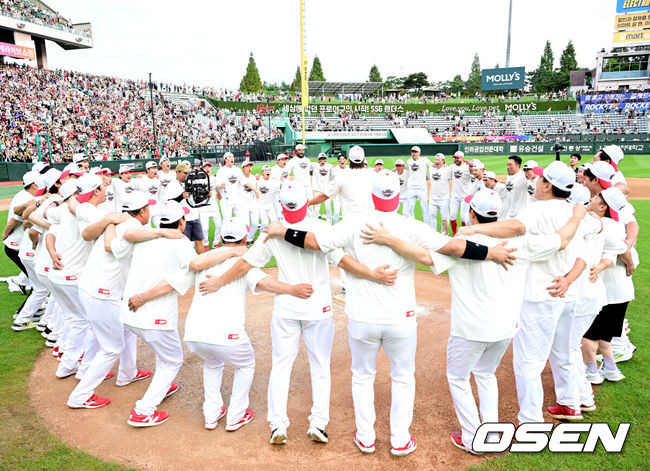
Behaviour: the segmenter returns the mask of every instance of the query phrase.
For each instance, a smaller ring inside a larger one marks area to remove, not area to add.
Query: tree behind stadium
[[[370,70],[369,75],[369,82],[381,82],[383,81],[380,74],[378,67],[375,65],[373,65]]]
[[[264,89],[252,52],[251,51],[245,74],[240,83],[240,90],[244,93],[263,91]]]
[[[313,62],[311,71],[309,75],[309,81],[326,81],[320,60],[318,56],[315,56]]]

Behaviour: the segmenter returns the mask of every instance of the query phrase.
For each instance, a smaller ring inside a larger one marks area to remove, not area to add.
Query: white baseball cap
[[[358,163],[362,163],[365,159],[365,153],[362,147],[355,145],[355,146],[351,147],[348,152],[348,158],[349,158],[351,162]]]
[[[83,153],[78,153],[73,155],[73,161],[76,165],[77,164],[83,161],[88,161],[88,157]]]
[[[445,155],[442,153],[436,153],[434,157],[434,158],[438,158],[439,157],[443,159],[444,161],[445,159]]]
[[[48,165],[47,164],[47,163],[43,161],[38,161],[32,165],[31,170],[35,172],[39,172]]]
[[[616,171],[612,165],[605,161],[597,161],[593,162],[588,170],[597,178],[601,186],[605,189],[609,188],[613,186],[611,181],[614,176]]]
[[[166,224],[170,224],[176,222],[189,213],[189,209],[180,205],[177,201],[173,200],[167,200],[162,206],[159,214],[160,216],[160,222]]]
[[[538,162],[533,160],[527,160],[523,165],[522,169],[525,170],[531,170],[539,166]]]
[[[384,163],[382,159],[376,159],[374,165],[376,166],[378,164],[384,165]]]
[[[230,157],[234,159],[234,154],[231,152],[225,152],[223,156],[224,160],[229,157]]]
[[[295,150],[305,150],[306,148],[306,146],[302,144],[298,144],[295,146]]]
[[[99,166],[95,167],[92,167],[90,171],[91,174],[99,175],[104,174],[112,174],[111,170],[107,167],[104,167]]]
[[[492,171],[485,171],[483,175],[483,178],[496,179],[496,173]]]
[[[221,238],[224,242],[238,242],[245,238],[249,232],[249,228],[245,222],[241,219],[237,217],[232,217],[224,220],[222,225],[220,234]]]
[[[592,165],[592,163],[584,163],[578,167],[579,169],[582,168],[585,172],[588,169],[590,169]]]
[[[133,172],[133,170],[129,165],[125,164],[120,164],[119,169],[119,174],[125,174],[123,173]]]
[[[600,193],[603,199],[608,206],[611,219],[619,222],[619,213],[623,211],[628,204],[627,200],[625,196],[622,191],[615,187],[611,187],[604,190]]]
[[[409,150],[412,152],[416,152],[421,153],[421,148],[420,150],[419,146],[414,146]]]
[[[281,153],[277,155],[276,160],[277,161],[284,159],[288,159],[288,156],[286,154],[282,153]]]
[[[485,168],[484,164],[478,159],[477,158],[473,159],[469,162],[468,163],[469,166],[479,169],[485,169]]]
[[[241,164],[241,166],[242,168],[246,166],[253,166],[253,162],[248,159],[245,159]]]
[[[80,203],[88,202],[92,195],[95,189],[99,188],[102,185],[103,181],[101,178],[96,175],[92,174],[86,174],[78,179],[76,183],[79,189],[79,194],[76,200]]]
[[[71,196],[78,191],[77,180],[75,179],[70,179],[63,183],[60,188],[59,193],[63,200],[67,200]]]
[[[543,168],[538,166],[532,169],[535,174],[539,176],[542,176],[555,187],[561,190],[570,192],[574,185],[576,176],[574,171],[566,164],[560,161],[553,161],[545,168]]]
[[[571,203],[577,204],[578,203],[586,205],[590,202],[591,196],[589,189],[585,186],[580,184],[575,184],[571,191],[571,194],[567,200]]]
[[[502,201],[498,194],[496,194],[493,190],[487,189],[482,189],[474,194],[466,196],[465,201],[474,211],[476,213],[484,217],[498,217],[499,214],[502,208]]]
[[[58,170],[54,168],[50,168],[47,172],[39,175],[35,183],[36,183],[38,190],[34,196],[41,196],[53,185],[58,181],[62,173]]]
[[[399,205],[399,194],[400,186],[399,177],[393,172],[386,170],[382,170],[374,176],[372,184],[372,199],[375,207],[378,211],[387,212],[396,211]]]
[[[283,185],[280,192],[280,201],[282,206],[284,218],[288,223],[296,223],[302,221],[306,215],[308,207],[308,202],[306,193],[304,187],[290,182],[290,183]]]
[[[160,158],[159,162],[162,164],[163,161],[167,161],[171,162],[169,157],[168,156],[164,156]]]
[[[25,173],[22,178],[24,187],[27,187],[35,183],[36,183],[37,179],[38,179],[39,175],[38,171],[37,171],[32,170]]]
[[[79,170],[79,168],[76,164],[72,163],[71,163],[65,166],[64,169],[60,178],[65,178],[71,175],[75,175],[75,176],[79,177],[83,176],[83,172]]]
[[[464,158],[465,157],[464,152],[463,152],[459,150],[454,153],[454,157],[460,157]]]
[[[154,168],[158,168],[158,164],[154,161],[150,161],[146,163],[145,168],[146,169]]]
[[[323,152],[322,152],[318,154],[318,160],[323,159],[327,159],[327,154]]]
[[[261,171],[263,172],[267,170],[270,171],[271,169],[272,168],[268,165],[263,165]]]
[[[400,159],[397,159],[395,162],[395,166],[400,165],[404,166],[405,165],[404,160]]]
[[[618,166],[619,162],[624,159],[624,155],[623,151],[620,146],[616,145],[608,145],[602,149],[610,158],[612,162],[615,169],[618,170],[617,166]]]
[[[139,210],[143,208],[148,205],[156,205],[156,200],[152,199],[148,199],[145,194],[139,191],[134,191],[127,195],[125,200],[122,205],[122,211],[134,211]]]

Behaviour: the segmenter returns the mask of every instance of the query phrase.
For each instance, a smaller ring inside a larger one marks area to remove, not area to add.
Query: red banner
[[[34,48],[18,45],[0,42],[0,55],[12,57],[22,59],[35,60],[36,57]]]

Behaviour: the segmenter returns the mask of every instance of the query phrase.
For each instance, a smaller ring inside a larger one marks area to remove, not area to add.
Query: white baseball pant
[[[268,204],[266,205],[260,205],[259,212],[260,219],[260,223],[262,226],[266,226],[273,222],[277,222],[277,218],[276,214],[275,209],[272,205]]]
[[[204,246],[207,246],[209,243],[209,230],[210,226],[209,223],[211,219],[215,226],[215,231],[214,236],[215,242],[219,242],[221,227],[222,222],[221,215],[218,211],[209,211],[199,210],[199,218],[203,231],[204,236],[203,241]]]
[[[259,220],[260,222],[259,211],[257,201],[252,201],[246,203],[242,205],[242,217],[249,227],[247,239],[251,243],[254,239],[254,237],[259,228]]]
[[[243,418],[249,405],[249,392],[253,380],[255,368],[254,350],[250,342],[232,346],[209,344],[198,342],[186,342],[187,349],[202,358],[204,362],[203,374],[204,392],[203,412],[206,423],[211,423],[217,420],[224,405],[221,390],[224,364],[231,365],[234,369],[232,391],[227,411],[226,424],[235,424]]]
[[[544,396],[541,378],[541,374],[548,359],[552,369],[558,403],[579,411],[576,383],[571,377],[575,370],[572,360],[571,349],[571,334],[575,301],[554,301],[532,302],[525,300],[521,310],[520,327],[513,339],[513,367],[516,381],[518,401],[520,409],[518,419],[520,424],[531,422],[544,422],[542,410]]]
[[[402,213],[405,217],[406,216],[406,212],[405,214],[406,208],[406,200],[407,202],[406,196],[402,196],[401,192],[400,194],[398,210],[398,212],[401,208],[403,210]]]
[[[272,354],[272,366],[269,379],[268,398],[268,412],[267,419],[270,424],[271,430],[282,427],[287,428],[290,423],[287,413],[287,405],[291,371],[299,348],[301,336],[303,337],[310,365],[312,396],[313,403],[309,420],[310,425],[324,430],[329,422],[329,408],[331,384],[330,361],[331,350],[334,331],[334,322],[332,317],[323,320],[305,321],[281,318],[274,315],[271,320]]]
[[[134,409],[137,414],[146,415],[153,414],[169,390],[183,363],[183,353],[180,339],[177,330],[164,330],[142,329],[131,326],[125,326],[131,331],[142,339],[156,353],[156,367],[150,384],[142,398],[136,402]]]
[[[475,433],[481,423],[490,422],[498,422],[498,387],[497,380],[494,374],[509,344],[511,339],[507,339],[495,342],[484,342],[468,340],[460,337],[450,336],[447,345],[447,377],[454,406],[461,427],[463,444],[468,448],[472,448]],[[480,419],[470,382],[470,373],[473,373],[477,388],[480,408]]]
[[[233,217],[244,217],[243,211],[243,207],[244,203],[238,200],[229,200],[227,197],[221,200],[222,217],[225,219]]]
[[[317,218],[319,213],[315,205],[312,205],[308,206],[308,216]],[[314,196],[314,192],[311,186],[307,185],[304,186],[304,187],[308,200],[311,200]]]
[[[452,197],[451,196],[449,207],[449,219],[455,221],[457,220],[457,217],[459,209],[464,202],[464,198]],[[462,214],[461,216],[461,222],[462,220]]]
[[[282,220],[283,218],[282,206],[279,200],[279,193],[277,193],[271,198],[272,200],[273,206],[275,210],[277,220]]]
[[[461,203],[460,210],[461,221],[466,225],[470,225],[469,214],[469,204],[467,203],[463,200]]]
[[[27,322],[31,320],[47,297],[49,293],[49,288],[41,283],[34,269],[33,261],[24,259],[21,260],[27,272],[32,289],[31,293],[27,298],[20,311],[13,322],[18,324]]]
[[[64,315],[52,289],[52,284],[47,276],[36,274],[40,283],[47,287],[50,292],[47,309],[45,315],[48,315],[48,327],[55,332],[59,336],[57,342],[60,351],[64,350],[60,347],[63,343],[66,330],[64,327]]]
[[[69,396],[67,404],[72,407],[79,407],[90,397],[94,394],[94,389],[98,387],[119,358],[119,367],[116,381],[128,383],[133,380],[137,374],[136,359],[137,336],[125,328],[120,319],[120,300],[102,300],[93,297],[79,289],[79,297],[86,312],[90,328],[99,346],[99,350],[85,372],[77,386]]]
[[[571,334],[571,352],[575,369],[573,374],[573,378],[577,383],[579,399],[580,405],[585,405],[589,406],[594,404],[594,397],[591,383],[586,380],[586,371],[582,356],[581,343],[583,337],[593,322],[597,315],[597,313],[589,315],[574,316]],[[556,397],[560,394],[556,389]]]
[[[376,436],[374,428],[376,417],[374,402],[374,386],[377,356],[382,345],[390,364],[392,386],[390,417],[391,443],[392,447],[403,447],[410,439],[409,429],[412,421],[415,389],[415,355],[417,344],[417,323],[414,321],[402,324],[373,324],[349,320],[348,325],[349,342],[351,354],[352,384],[352,391],[358,440],[366,444],[374,443]]]
[[[336,197],[332,198],[333,209],[333,213],[332,224],[336,224],[340,220],[341,214],[341,204],[340,199],[337,195]]]
[[[449,203],[450,203],[448,199],[444,199],[440,200],[429,200],[429,217],[431,226],[437,231],[437,217],[439,211],[440,213],[441,222],[448,221],[449,217]]]
[[[318,205],[314,205],[316,215],[321,215],[321,205],[322,207],[324,204],[327,220],[331,224],[333,219],[332,206],[332,202],[329,198],[322,203]],[[314,191],[314,197],[318,196],[323,193],[319,191]]]
[[[418,189],[410,188],[412,189],[407,189],[407,199],[406,203],[405,210],[407,217],[414,218],[414,213],[416,201],[420,202],[421,209],[423,217],[423,221],[427,224],[430,224],[429,217],[429,211],[427,199],[427,192],[426,188]]]

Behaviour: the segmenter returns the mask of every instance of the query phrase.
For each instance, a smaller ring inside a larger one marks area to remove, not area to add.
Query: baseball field
[[[350,389],[350,359],[341,300],[335,303],[336,330],[332,355],[332,385],[330,443],[324,446],[312,443],[305,435],[311,398],[308,363],[303,347],[293,369],[289,403],[289,444],[279,449],[268,445],[269,430],[266,420],[266,390],[270,365],[270,336],[268,331],[272,302],[271,295],[248,296],[247,328],[256,352],[257,367],[251,395],[251,406],[257,415],[250,425],[234,433],[204,430],[201,411],[202,395],[201,360],[186,352],[185,363],[176,381],[182,389],[160,406],[171,414],[171,420],[163,426],[150,429],[134,429],[125,425],[129,410],[147,386],[147,381],[116,389],[113,379],[102,384],[96,393],[113,399],[108,407],[97,410],[69,410],[64,401],[77,381],[72,377],[58,381],[54,376],[56,361],[35,329],[17,333],[10,330],[12,315],[22,301],[21,293],[11,293],[0,284],[0,416],[4,425],[0,432],[0,469],[60,470],[163,469],[270,469],[339,469],[342,465],[359,469],[488,469],[501,470],[530,469],[629,470],[646,469],[648,460],[650,391],[650,343],[648,339],[650,270],[644,261],[650,258],[650,200],[650,156],[627,156],[620,167],[631,182],[633,202],[641,228],[638,249],[641,263],[634,275],[636,296],[628,311],[630,338],[637,348],[633,359],[619,365],[627,379],[596,387],[597,410],[584,417],[587,422],[607,422],[614,430],[625,421],[632,425],[622,454],[607,454],[599,446],[594,454],[502,454],[474,457],[453,447],[448,434],[459,429],[445,377],[445,351],[449,328],[450,293],[447,276],[434,276],[427,268],[416,272],[419,341],[416,362],[417,391],[412,432],[418,441],[418,451],[402,459],[390,456],[388,438],[388,409],[390,402],[390,383],[386,358],[381,354],[376,384],[377,452],[369,456],[361,455],[352,441],[354,422]],[[500,418],[504,421],[515,421],[517,408],[510,348],[497,372],[500,386]],[[481,157],[488,170],[505,174],[504,157]],[[138,367],[152,369],[155,363],[150,351],[140,344]],[[545,406],[555,403],[549,369],[544,374]],[[16,274],[15,266],[5,257],[0,257],[0,277]],[[192,292],[179,299],[181,326],[191,300]],[[223,394],[229,396],[233,373],[225,368]],[[338,270],[332,269],[332,287],[335,294],[340,286]],[[0,186],[0,199],[11,197],[17,190]],[[544,166],[555,157],[546,156],[534,159]],[[396,158],[383,159],[390,169]],[[8,212],[0,211],[3,226]]]

